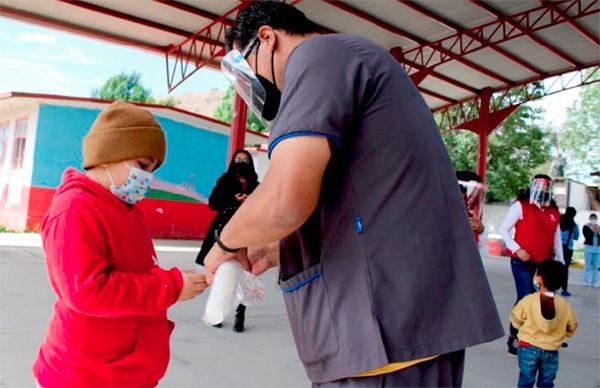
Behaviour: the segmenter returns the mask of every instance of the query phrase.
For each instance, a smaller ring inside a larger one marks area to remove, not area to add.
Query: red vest
[[[539,263],[553,258],[553,254],[555,233],[559,223],[560,218],[560,214],[558,210],[552,207],[548,207],[542,210],[528,202],[521,202],[523,217],[515,225],[516,232],[515,239],[519,246],[527,251],[531,257],[531,261]]]

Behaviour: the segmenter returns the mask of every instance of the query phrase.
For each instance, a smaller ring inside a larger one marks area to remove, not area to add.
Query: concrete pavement
[[[207,295],[173,306],[168,314],[178,324],[172,338],[172,357],[166,376],[160,383],[161,387],[303,387],[310,386],[296,352],[280,293],[276,286],[275,271],[270,271],[262,277],[266,288],[265,298],[261,304],[247,310],[246,332],[233,333],[231,319],[220,329],[209,327],[200,321]],[[17,238],[0,234],[0,388],[33,387],[30,368],[45,331],[55,298],[48,283],[41,249],[32,245],[35,235]],[[581,270],[571,270],[571,301],[580,322],[579,332],[560,353],[560,366],[556,385],[560,387],[599,387],[600,383],[598,368],[600,347],[599,290],[582,286]],[[471,348],[467,352],[464,387],[502,387],[515,386],[518,373],[516,359],[506,356],[505,339]],[[514,286],[507,258],[491,258],[483,259],[502,319],[507,318],[515,297]],[[159,241],[159,257],[162,267],[191,268],[196,250],[196,242]]]

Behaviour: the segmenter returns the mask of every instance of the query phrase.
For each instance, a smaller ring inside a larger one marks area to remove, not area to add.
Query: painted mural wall
[[[147,198],[138,205],[144,213],[147,226],[155,238],[177,238],[198,239],[203,238],[214,215],[208,208],[207,199],[217,179],[225,170],[227,153],[228,139],[225,135],[156,115],[157,119],[165,131],[167,139],[167,157],[165,163],[156,173],[155,183]],[[56,188],[60,183],[63,171],[69,166],[80,168],[82,164],[81,144],[83,138],[101,110],[65,106],[40,104],[35,154],[33,158],[33,172],[29,202],[29,215],[27,224],[30,229],[38,229]]]

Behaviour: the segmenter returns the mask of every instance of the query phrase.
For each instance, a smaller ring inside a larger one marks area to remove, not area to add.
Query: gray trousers
[[[460,387],[462,384],[464,365],[465,349],[455,352],[441,355],[434,359],[414,365],[405,369],[390,373],[376,376],[368,377],[347,378],[326,383],[313,383],[313,388],[356,387]]]

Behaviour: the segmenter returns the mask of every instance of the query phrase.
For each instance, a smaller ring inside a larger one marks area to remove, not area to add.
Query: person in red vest
[[[515,304],[534,291],[533,278],[536,270],[540,263],[549,260],[556,259],[564,264],[561,233],[559,225],[560,219],[560,213],[552,197],[552,180],[548,175],[538,174],[532,180],[529,188],[520,192],[516,200],[509,210],[500,228],[500,232],[505,243],[511,254],[511,267],[516,287],[517,297]],[[517,349],[515,342],[517,330],[510,324],[510,333],[507,344],[509,354],[516,357]],[[515,229],[514,238],[511,233],[513,228]]]

